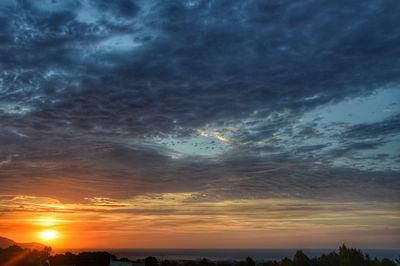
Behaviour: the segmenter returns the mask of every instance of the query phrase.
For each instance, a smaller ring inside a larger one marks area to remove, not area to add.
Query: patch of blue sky
[[[0,103],[0,112],[3,112],[7,114],[24,115],[32,111],[32,108],[29,106],[19,104],[11,103]]]
[[[337,123],[357,124],[360,123],[372,123],[381,121],[397,113],[400,113],[400,89],[396,89],[384,89],[376,91],[368,96],[362,97],[351,98],[335,104],[329,104],[305,114],[303,118],[303,122],[309,122],[317,120],[324,124]]]

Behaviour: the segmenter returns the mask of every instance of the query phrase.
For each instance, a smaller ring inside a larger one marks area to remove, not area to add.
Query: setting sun
[[[51,240],[55,239],[59,237],[59,233],[55,230],[47,230],[43,231],[39,233],[39,237],[43,240]]]

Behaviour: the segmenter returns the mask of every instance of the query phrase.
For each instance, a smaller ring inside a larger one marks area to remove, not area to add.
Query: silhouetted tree
[[[293,263],[290,259],[286,258],[284,258],[281,262],[281,266],[292,266],[293,264]]]
[[[166,259],[167,260],[162,260],[161,262],[161,266],[171,266],[171,262],[170,261]]]
[[[158,261],[155,257],[151,256],[150,256],[146,258],[145,261],[145,266],[158,266]]]
[[[77,266],[109,266],[110,258],[112,255],[107,252],[82,252],[77,255]]]
[[[383,260],[382,258],[381,264],[380,262],[381,266],[396,266],[396,263],[395,262],[390,260],[386,258],[384,258]]]
[[[268,262],[264,262],[263,265],[264,266],[279,266],[280,265],[279,262],[275,261],[266,261]]]
[[[0,249],[0,265],[7,265],[30,266],[44,266],[49,256],[50,249],[46,248],[41,251],[36,250],[24,249],[18,246],[11,246],[5,249]]]
[[[246,266],[255,266],[255,262],[252,258],[248,256],[246,259]]]
[[[185,260],[183,264],[183,266],[199,266],[197,262],[193,260]]]
[[[364,266],[364,262],[365,262],[363,253],[359,250],[355,249],[350,249],[348,248],[343,244],[339,249],[340,262],[340,266]]]
[[[293,261],[293,265],[296,266],[310,266],[310,259],[306,256],[302,250],[298,250],[294,256]]]
[[[215,264],[218,266],[232,266],[232,263],[231,263],[227,261],[219,261]]]
[[[204,258],[200,261],[199,265],[200,263],[200,266],[213,266],[216,264],[211,261],[205,258]]]
[[[46,266],[46,261],[50,260],[50,265],[54,266],[59,265],[96,266],[108,266],[110,259],[116,259],[116,256],[105,252],[83,252],[76,255],[69,252],[52,256],[49,256],[51,249],[47,248],[42,251],[25,249],[17,246],[13,246],[3,249],[0,248],[0,265],[27,266]],[[396,266],[396,262],[386,258],[381,260],[375,258],[372,260],[368,254],[363,254],[360,250],[349,248],[344,245],[338,248],[340,253],[332,252],[327,255],[324,254],[317,258],[310,259],[300,250],[295,253],[293,260],[286,258],[279,262],[274,261],[264,262],[261,266]],[[248,256],[245,261],[235,262],[224,261],[215,263],[207,259],[203,259],[199,261],[191,260],[184,261],[183,266],[256,266],[256,262]],[[159,264],[156,258],[149,256],[144,261],[146,266],[158,266]],[[178,266],[178,261],[163,260],[160,266]],[[119,261],[130,261],[128,258],[124,258]],[[400,258],[395,261],[400,262]]]
[[[332,252],[327,255],[324,254],[318,259],[319,263],[320,266],[336,266],[340,264],[340,259],[339,255],[335,252]]]

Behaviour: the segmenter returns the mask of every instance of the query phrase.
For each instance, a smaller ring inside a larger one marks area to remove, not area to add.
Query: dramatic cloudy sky
[[[20,241],[36,241],[35,235],[42,227],[58,229],[60,235],[59,246],[214,247],[334,247],[344,242],[363,247],[400,247],[400,6],[398,0],[373,1],[197,0],[97,0],[0,0],[0,233]]]

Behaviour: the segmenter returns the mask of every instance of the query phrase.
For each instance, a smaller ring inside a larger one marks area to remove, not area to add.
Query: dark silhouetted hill
[[[1,237],[0,238],[0,248],[6,248],[8,247],[17,244],[12,240],[7,238]]]
[[[30,243],[18,243],[10,239],[4,237],[0,237],[0,248],[7,248],[11,246],[16,245],[22,248],[27,248],[33,250],[43,250],[45,246],[45,245],[38,243],[34,242]]]

